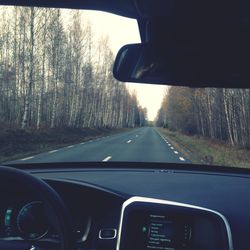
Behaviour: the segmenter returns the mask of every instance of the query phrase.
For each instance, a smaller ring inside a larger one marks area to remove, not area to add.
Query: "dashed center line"
[[[47,153],[51,153],[49,154],[54,153],[60,150],[54,150],[50,151]]]
[[[113,156],[109,156],[107,157],[101,161],[105,162],[109,161],[112,157]]]
[[[28,159],[33,159],[34,157],[35,156],[30,156],[32,157],[29,157],[21,159],[23,161],[30,160]]]
[[[128,140],[127,142],[128,144],[132,142],[132,140]]]
[[[169,147],[172,149],[174,149],[174,147]]]
[[[83,145],[86,144],[84,143],[86,142],[83,142],[79,144]]]
[[[175,154],[178,154],[178,151],[174,151]]]
[[[184,161],[186,160],[182,157],[180,157],[178,158],[182,161]]]
[[[135,136],[138,137],[138,135]]]
[[[74,146],[75,145],[71,145],[66,148],[73,148]]]

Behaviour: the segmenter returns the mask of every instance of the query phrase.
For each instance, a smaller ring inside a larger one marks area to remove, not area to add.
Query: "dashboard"
[[[59,193],[67,206],[72,216],[77,244],[75,249],[98,250],[201,250],[212,249],[216,250],[249,249],[248,239],[250,234],[250,198],[249,194],[250,178],[248,174],[173,170],[169,171],[153,169],[138,170],[120,169],[49,169],[47,170],[29,170],[30,173],[44,180]],[[46,246],[47,241],[57,246],[59,241],[57,231],[50,225],[46,210],[31,190],[20,189],[17,193],[13,183],[6,190],[1,189],[0,216],[0,240],[10,240],[34,242],[40,246]]]

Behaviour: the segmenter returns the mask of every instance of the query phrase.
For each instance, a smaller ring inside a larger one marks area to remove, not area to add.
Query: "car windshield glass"
[[[0,162],[5,163],[89,162],[113,161],[130,162],[161,162],[216,165],[250,168],[250,89],[227,89],[178,87],[146,84],[121,83],[113,77],[112,69],[115,56],[120,48],[125,44],[141,42],[136,20],[96,11],[18,7],[1,7],[0,8]]]

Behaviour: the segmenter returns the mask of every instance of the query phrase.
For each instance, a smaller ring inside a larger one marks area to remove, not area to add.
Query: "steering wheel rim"
[[[36,195],[43,203],[49,213],[48,216],[51,222],[56,229],[60,239],[60,250],[73,250],[75,245],[75,241],[73,236],[73,232],[72,220],[70,215],[64,203],[58,193],[45,182],[38,178],[33,176],[25,171],[14,168],[0,166],[0,183],[14,183],[19,185],[23,185],[24,187],[32,190]],[[1,240],[0,243],[0,248],[4,247],[4,249],[14,250],[15,249],[42,249],[40,248],[36,248],[35,243],[27,245],[27,243],[23,244],[22,248],[16,244],[12,244],[11,242],[2,241],[2,247],[1,246]]]

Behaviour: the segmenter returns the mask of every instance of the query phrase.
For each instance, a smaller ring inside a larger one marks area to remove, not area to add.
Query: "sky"
[[[133,43],[140,43],[140,39],[139,32],[136,20],[127,18],[112,14],[108,13],[93,11],[86,11],[82,11],[83,15],[83,20],[85,18],[89,20],[92,25],[93,31],[96,37],[108,35],[112,51],[116,55],[118,51],[123,45]],[[131,93],[134,89],[137,93],[138,99],[141,106],[147,108],[148,112],[148,120],[154,120],[161,105],[162,100],[165,92],[166,86],[160,85],[126,83]]]

